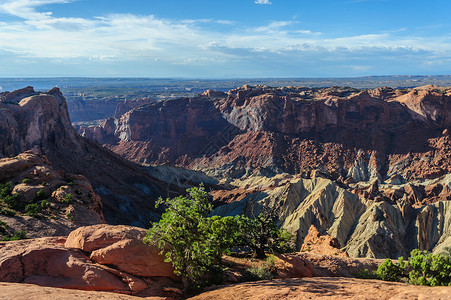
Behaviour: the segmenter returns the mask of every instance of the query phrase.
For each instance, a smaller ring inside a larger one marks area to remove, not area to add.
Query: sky
[[[0,0],[0,77],[58,77],[62,76],[109,77],[246,78],[331,77],[349,77],[379,75],[451,75],[451,0],[408,1],[399,0],[131,0]]]

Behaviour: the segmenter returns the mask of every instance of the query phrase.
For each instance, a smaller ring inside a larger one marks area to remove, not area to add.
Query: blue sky
[[[225,78],[254,77],[345,77],[373,75],[426,75],[451,74],[451,0],[416,1],[392,0],[320,0],[316,1],[266,0],[129,0],[125,1],[95,0],[0,0],[0,77],[44,77],[65,76]]]

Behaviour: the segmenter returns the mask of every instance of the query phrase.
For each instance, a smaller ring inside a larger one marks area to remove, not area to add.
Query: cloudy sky
[[[0,0],[0,77],[96,76],[113,77],[177,77],[200,78],[277,77],[346,77],[372,75],[426,75],[451,74],[451,0],[445,0],[309,0],[128,0],[124,1],[100,0]]]

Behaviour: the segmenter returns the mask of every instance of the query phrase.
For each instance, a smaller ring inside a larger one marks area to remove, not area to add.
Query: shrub
[[[27,184],[31,183],[31,179],[28,178],[24,178],[22,181],[22,183]]]
[[[409,264],[412,269],[409,273],[409,283],[418,285],[437,286],[446,286],[451,285],[451,257],[446,255],[440,254],[434,255],[425,251],[416,249],[411,252],[411,256],[409,260]]]
[[[8,224],[5,222],[0,220],[0,233],[5,233],[6,231],[7,226],[8,228]]]
[[[13,185],[11,181],[8,182],[4,184],[0,184],[0,200],[2,200],[10,209],[19,210],[23,209],[26,206],[19,199],[19,195],[15,194],[12,194],[13,189]]]
[[[277,270],[275,266],[276,258],[272,255],[268,257],[267,256],[266,260],[258,264],[253,264],[252,267],[251,267],[246,270],[245,277],[246,279],[251,281],[262,280],[270,280],[275,278],[277,274]]]
[[[402,258],[400,259],[400,263],[398,263],[394,264],[391,259],[387,258],[378,268],[376,272],[377,277],[385,281],[400,281],[400,279],[404,272],[405,268]]]
[[[42,200],[40,204],[41,208],[42,209],[46,209],[50,207],[50,203],[46,200]]]
[[[2,200],[6,197],[11,195],[13,188],[12,182],[8,182],[4,184],[0,184],[0,199]]]
[[[72,213],[71,212],[67,212],[66,215],[66,216],[70,221],[74,221],[74,217]]]
[[[375,271],[369,271],[368,269],[364,269],[364,270],[357,274],[356,277],[362,279],[380,279],[380,278]]]
[[[12,217],[16,215],[16,213],[14,211],[4,207],[0,207],[0,214],[10,217]]]
[[[438,254],[434,255],[425,251],[416,249],[412,251],[408,261],[403,261],[402,256],[397,263],[393,263],[389,258],[380,265],[377,271],[372,273],[379,279],[389,281],[393,281],[408,280],[409,284],[435,286],[451,286],[451,256],[442,254]]]
[[[64,203],[69,204],[72,202],[73,198],[72,194],[66,194],[65,198],[61,201]]]
[[[33,217],[37,217],[39,215],[40,211],[40,206],[36,203],[32,203],[27,205],[26,204],[25,210],[25,214],[30,216]]]
[[[42,189],[38,191],[36,195],[36,200],[43,200],[48,198],[48,197],[44,190],[42,190]]]
[[[12,241],[24,239],[27,239],[26,232],[24,231],[16,231],[13,236],[7,237],[5,236],[0,240],[5,241]]]
[[[7,207],[13,210],[22,210],[25,206],[25,205],[21,200],[20,202],[19,195],[17,194],[11,194],[7,196],[6,195],[3,199],[3,201],[7,206]]]
[[[262,252],[264,258],[266,249],[273,250],[284,249],[286,240],[291,239],[291,235],[283,234],[274,224],[272,219],[262,215],[253,220],[242,216],[232,217],[208,216],[212,211],[213,207],[207,198],[207,193],[202,185],[198,188],[187,189],[187,195],[165,200],[161,198],[157,201],[157,205],[163,205],[167,207],[159,222],[154,222],[146,235],[144,242],[156,246],[166,257],[165,261],[172,263],[176,274],[182,276],[185,291],[190,287],[197,288],[208,283],[209,278],[213,278],[212,274],[221,269],[220,263],[222,254],[228,252],[232,246],[245,246]],[[257,265],[254,271],[262,275],[264,270],[273,268],[273,262],[267,261],[263,267]]]

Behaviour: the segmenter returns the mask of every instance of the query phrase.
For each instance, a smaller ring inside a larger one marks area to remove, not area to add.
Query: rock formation
[[[256,173],[274,175],[281,172],[296,174],[308,173],[316,169],[322,169],[337,179],[341,176],[345,179],[350,178],[355,182],[376,178],[385,179],[398,175],[404,180],[415,178],[434,178],[451,172],[450,142],[449,131],[451,124],[451,97],[448,89],[430,86],[407,90],[395,90],[387,88],[372,90],[360,90],[341,88],[313,89],[292,87],[274,88],[262,86],[245,86],[225,93],[208,91],[192,99],[178,99],[145,105],[120,117],[106,120],[101,126],[85,129],[84,135],[105,145],[115,152],[129,159],[142,163],[156,164],[165,162],[205,171],[209,174],[219,177],[225,176],[238,178]]]
[[[278,213],[279,225],[291,231],[296,237],[297,248],[301,249],[303,243],[309,243],[313,245],[311,236],[306,239],[308,231],[312,224],[322,233],[326,233],[338,241],[336,246],[340,245],[342,250],[352,257],[395,258],[402,256],[407,257],[411,250],[416,248],[440,253],[445,247],[451,246],[451,201],[438,201],[431,204],[415,206],[408,201],[408,194],[404,194],[395,201],[382,200],[378,201],[360,197],[329,179],[320,177],[309,179],[303,179],[296,175],[281,181],[277,180],[278,184],[268,179],[264,181],[259,181],[254,178],[255,185],[248,186],[246,195],[239,200],[226,204],[221,200],[224,194],[218,191],[212,194],[218,197],[214,200],[224,204],[215,208],[215,213],[223,216],[241,214],[251,215],[252,209],[256,215],[262,206],[268,206],[274,208]],[[445,186],[449,186],[449,180],[447,175],[432,182]],[[382,185],[381,189],[393,190],[392,185]],[[330,250],[338,255],[341,250]],[[243,185],[250,184],[243,181]]]
[[[332,237],[328,235],[321,235],[317,228],[313,225],[311,225],[307,235],[304,239],[301,248],[301,252],[306,251],[310,253],[314,253],[322,255],[336,255],[341,256],[348,257],[347,253],[340,250],[341,246],[337,239]]]
[[[55,169],[74,174],[80,174],[86,177],[92,185],[96,194],[102,198],[103,208],[103,213],[107,222],[113,224],[133,224],[148,227],[149,221],[158,219],[160,212],[155,211],[154,202],[159,196],[166,196],[184,191],[174,184],[163,182],[150,175],[152,168],[144,169],[123,159],[92,141],[80,137],[72,126],[67,109],[67,104],[61,92],[56,88],[45,93],[35,92],[32,87],[27,88],[9,93],[5,92],[0,94],[0,158],[13,156],[25,151],[29,150],[46,156]]]
[[[128,294],[138,294],[142,296],[169,296],[162,291],[162,287],[167,286],[179,287],[177,281],[171,280],[175,277],[171,264],[163,262],[163,257],[158,254],[158,250],[144,244],[141,239],[145,236],[145,230],[140,228],[125,226],[95,225],[95,226],[82,227],[73,232],[67,237],[54,237],[8,242],[0,242],[0,281],[7,282],[29,283],[43,286],[96,291],[109,291]]]
[[[68,110],[73,122],[79,123],[105,119],[111,117],[117,117],[136,107],[154,102],[156,100],[150,97],[144,97],[146,98],[124,99],[91,99],[87,100],[77,99],[71,99],[68,103]]]
[[[102,205],[100,197],[96,195],[89,182],[84,176],[65,173],[54,169],[46,157],[34,154],[29,151],[14,157],[0,159],[0,182],[9,182],[11,193],[17,197],[8,201],[0,198],[0,220],[6,224],[0,234],[6,237],[17,231],[25,231],[28,237],[32,238],[46,236],[66,235],[77,227],[96,224],[105,222],[102,212]]]

